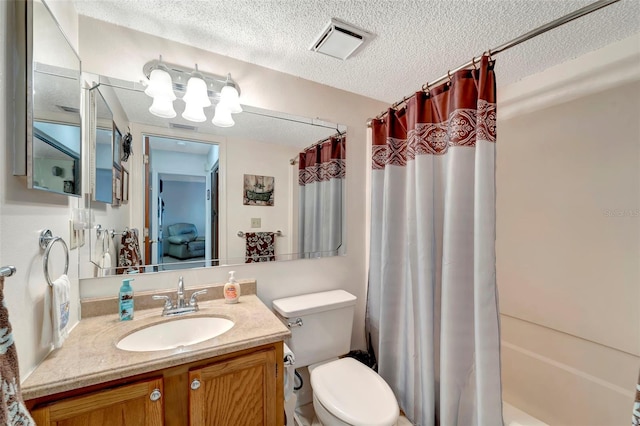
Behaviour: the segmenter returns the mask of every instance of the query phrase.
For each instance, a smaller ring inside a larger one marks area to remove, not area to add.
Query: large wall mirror
[[[145,93],[142,84],[100,76],[100,89],[109,91],[107,110],[122,110],[126,116],[135,153],[120,165],[128,176],[121,192],[129,194],[128,204],[119,206],[100,203],[97,191],[91,203],[93,226],[89,248],[92,268],[82,268],[94,277],[130,272],[151,272],[262,261],[276,261],[340,255],[345,253],[344,243],[346,232],[344,221],[346,126],[320,120],[286,114],[243,105],[244,112],[233,115],[234,127],[215,127],[210,120],[195,124],[181,118],[181,106],[176,102],[177,117],[170,119],[160,118],[148,113],[152,100]],[[118,260],[129,249],[122,235],[137,230],[142,267],[118,267]],[[95,143],[96,158],[108,155],[98,152],[100,144]],[[317,223],[322,216],[334,225]],[[271,255],[263,247],[273,243]]]
[[[91,161],[90,172],[91,178],[90,183],[91,189],[92,201],[112,204],[113,200],[113,175],[112,156],[114,141],[114,127],[113,114],[109,107],[99,86],[90,92],[90,101],[96,106],[92,111],[92,116],[90,119],[90,124],[92,132],[91,145]]]
[[[58,193],[77,196],[81,195],[81,161],[82,157],[80,107],[81,100],[80,79],[81,66],[79,57],[65,36],[57,22],[46,5],[38,1],[30,1],[23,4],[27,18],[26,23],[26,90],[27,96],[26,145],[16,138],[16,149],[14,153],[14,174],[26,174],[28,187]]]

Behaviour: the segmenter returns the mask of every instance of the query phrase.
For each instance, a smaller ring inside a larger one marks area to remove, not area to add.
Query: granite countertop
[[[80,320],[61,348],[53,351],[31,374],[22,384],[22,395],[25,400],[41,397],[179,365],[283,340],[290,335],[290,331],[260,300],[256,295],[243,295],[239,304],[225,304],[223,299],[200,302],[198,312],[177,317],[161,317],[161,308],[136,311],[132,321],[119,321],[118,314],[98,316]],[[152,324],[196,316],[216,316],[230,319],[235,323],[232,329],[221,335],[197,344],[173,349],[149,352],[133,352],[117,349],[116,344],[123,336]]]

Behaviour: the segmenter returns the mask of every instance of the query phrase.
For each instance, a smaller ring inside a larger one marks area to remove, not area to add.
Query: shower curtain
[[[367,308],[367,329],[378,361],[378,371],[391,387],[408,418],[416,425],[468,426],[473,425],[502,426],[499,344],[499,322],[497,304],[495,256],[495,183],[496,93],[493,62],[483,56],[479,69],[456,71],[445,85],[432,89],[429,93],[417,92],[400,111],[390,109],[384,120],[372,120],[372,191],[370,275]]]
[[[341,253],[341,249],[343,234],[343,201],[345,172],[346,134],[337,134],[306,149],[299,154],[299,171],[298,175],[299,191],[299,228],[298,247],[302,258],[333,256]]]

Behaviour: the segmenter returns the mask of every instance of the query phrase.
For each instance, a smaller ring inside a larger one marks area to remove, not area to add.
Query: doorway
[[[144,136],[147,168],[145,183],[145,264],[150,265],[157,271],[200,267],[211,265],[217,257],[218,197],[217,182],[218,146],[214,144],[149,135]]]

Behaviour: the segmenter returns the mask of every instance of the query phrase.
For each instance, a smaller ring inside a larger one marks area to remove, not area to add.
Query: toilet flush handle
[[[295,327],[299,327],[303,326],[303,322],[302,318],[297,318],[294,323],[290,322],[287,323],[288,327],[290,328]]]

